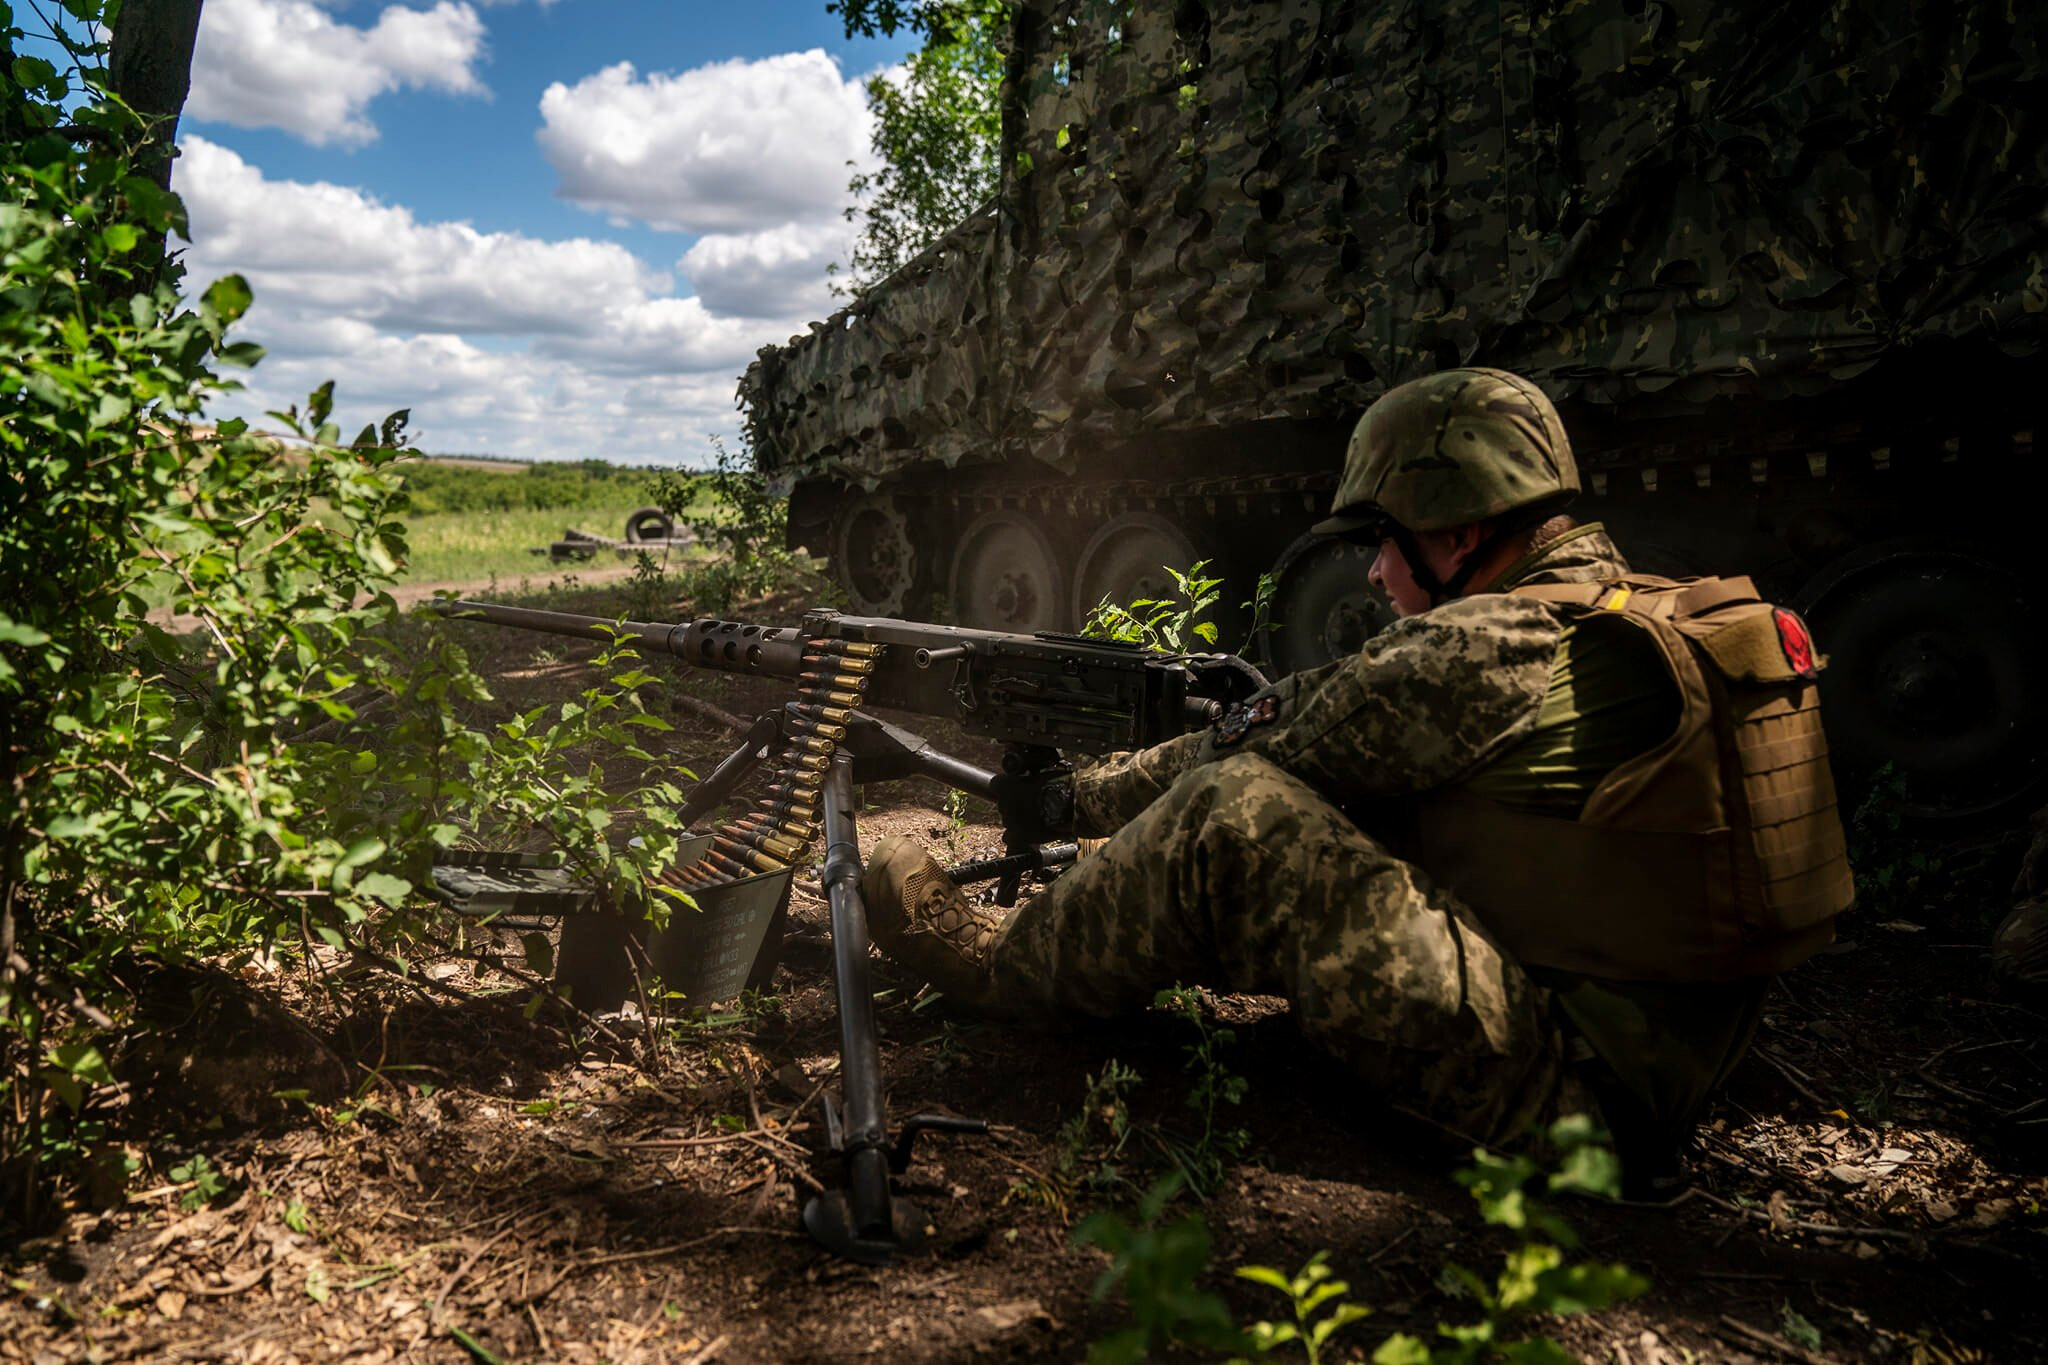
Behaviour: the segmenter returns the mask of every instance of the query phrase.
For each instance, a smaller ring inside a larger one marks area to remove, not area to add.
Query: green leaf
[[[1267,1286],[1284,1295],[1292,1296],[1292,1287],[1288,1277],[1273,1267],[1261,1265],[1238,1266],[1234,1273],[1240,1278]]]
[[[325,424],[332,411],[334,383],[329,379],[310,394],[307,401],[307,420],[310,425],[317,427]]]
[[[384,872],[372,872],[355,883],[357,891],[392,908],[401,906],[414,889],[411,882]]]
[[[48,634],[34,627],[17,623],[4,616],[0,616],[0,644],[12,644],[24,646],[34,646],[48,643],[51,638]]]
[[[126,397],[117,392],[110,390],[101,393],[95,403],[88,424],[95,430],[107,427],[125,418],[132,410],[132,405]]]
[[[44,1083],[74,1115],[81,1109],[83,1101],[83,1089],[77,1079],[63,1072],[45,1072],[42,1077]]]
[[[354,842],[336,863],[337,869],[352,869],[374,861],[387,851],[387,844],[381,838],[369,837]]]
[[[202,302],[224,325],[240,318],[251,304],[253,295],[244,277],[238,274],[231,274],[214,282],[204,293]]]
[[[95,1046],[84,1043],[68,1043],[53,1048],[48,1055],[49,1064],[69,1074],[93,1084],[111,1084],[114,1078],[104,1058]]]
[[[1788,1300],[1781,1304],[1780,1323],[1782,1334],[1788,1340],[1811,1351],[1818,1352],[1823,1349],[1823,1338],[1817,1327],[1792,1307]]]
[[[459,1327],[450,1325],[449,1330],[451,1336],[475,1357],[486,1365],[505,1365],[500,1358],[477,1341],[468,1333]]]
[[[1398,1333],[1388,1337],[1374,1352],[1371,1358],[1373,1365],[1431,1365],[1431,1349],[1418,1338],[1405,1334]]]
[[[554,955],[551,941],[545,933],[530,932],[523,935],[521,941],[526,963],[530,971],[539,976],[550,976],[553,971]]]
[[[22,56],[15,59],[11,69],[14,81],[24,89],[36,90],[57,79],[57,68],[48,61],[38,57]]]

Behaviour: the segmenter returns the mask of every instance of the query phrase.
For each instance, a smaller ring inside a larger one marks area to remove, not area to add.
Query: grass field
[[[439,582],[478,581],[489,578],[544,577],[581,566],[552,564],[545,554],[531,554],[532,547],[544,548],[571,526],[595,534],[622,537],[626,515],[648,503],[643,493],[625,489],[613,505],[559,509],[447,512],[408,515],[405,519],[411,551],[400,581]],[[588,566],[601,567],[630,562],[602,552]]]

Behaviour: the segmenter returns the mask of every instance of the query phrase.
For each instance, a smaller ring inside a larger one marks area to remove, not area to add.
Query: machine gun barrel
[[[805,637],[795,628],[759,626],[707,618],[687,623],[658,623],[614,620],[601,617],[466,600],[437,599],[433,606],[442,616],[479,621],[499,626],[603,642],[618,638],[650,652],[665,653],[708,668],[794,678],[804,672]]]
[[[1147,747],[1212,720],[1222,709],[1218,696],[1205,696],[1186,658],[1115,641],[1049,633],[1025,635],[814,610],[796,627],[774,627],[708,618],[676,624],[629,621],[445,598],[434,605],[445,616],[599,641],[617,638],[700,667],[789,678],[806,688],[814,706],[874,705],[957,720],[967,732],[1006,742],[1091,755]],[[1235,668],[1209,672],[1238,695],[1264,681],[1242,661],[1228,660]]]

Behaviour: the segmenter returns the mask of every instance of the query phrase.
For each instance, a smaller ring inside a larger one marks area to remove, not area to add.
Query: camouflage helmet
[[[1313,528],[1320,534],[1340,534],[1393,522],[1412,532],[1448,529],[1527,508],[1530,512],[1561,507],[1578,494],[1580,483],[1568,438],[1550,400],[1532,383],[1507,371],[1485,368],[1456,368],[1416,379],[1392,389],[1368,408],[1353,430],[1331,517]]]

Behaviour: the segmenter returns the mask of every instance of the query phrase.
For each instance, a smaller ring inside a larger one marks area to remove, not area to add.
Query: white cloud
[[[788,223],[762,231],[744,234],[714,234],[701,237],[678,262],[707,307],[717,312],[750,317],[786,316],[792,314],[823,316],[839,304],[830,291],[829,265],[849,262],[857,230],[841,218],[824,224]]]
[[[401,88],[437,90],[460,95],[488,95],[473,69],[484,53],[482,22],[470,4],[441,0],[430,9],[385,8],[372,28],[356,28],[335,20],[310,0],[212,0],[204,7],[195,51],[188,115],[243,127],[278,127],[314,144],[363,145],[378,136],[366,108],[376,96]]]
[[[511,233],[483,233],[463,223],[419,224],[407,208],[382,205],[353,189],[326,183],[272,181],[235,153],[199,137],[186,138],[176,182],[192,219],[197,267],[240,270],[262,289],[367,320],[425,331],[447,330],[494,334],[565,331],[585,326],[572,302],[624,301],[669,287],[666,278],[648,272],[624,246],[581,238],[549,242]]]
[[[250,415],[302,401],[309,390],[333,377],[348,427],[402,406],[414,409],[414,429],[424,448],[538,458],[598,455],[621,461],[708,462],[710,435],[733,436],[737,426],[733,397],[737,376],[760,346],[798,333],[817,311],[806,296],[764,315],[732,316],[708,297],[676,298],[671,277],[648,268],[622,246],[583,239],[548,241],[454,223],[421,223],[404,207],[385,205],[349,187],[269,179],[238,155],[202,138],[187,137],[174,182],[189,208],[193,238],[185,259],[193,292],[225,272],[247,275],[257,300],[239,335],[268,346],[271,355],[247,378],[249,393],[213,415]],[[772,232],[728,239],[699,259],[747,262],[766,272],[803,253],[801,237]]]
[[[851,162],[870,167],[870,119],[859,81],[843,79],[835,62],[820,49],[750,61],[736,59],[672,74],[639,75],[629,62],[610,66],[571,85],[552,83],[542,97],[539,145],[562,180],[558,193],[581,206],[668,230],[741,234],[779,223],[832,221],[844,206]]]

